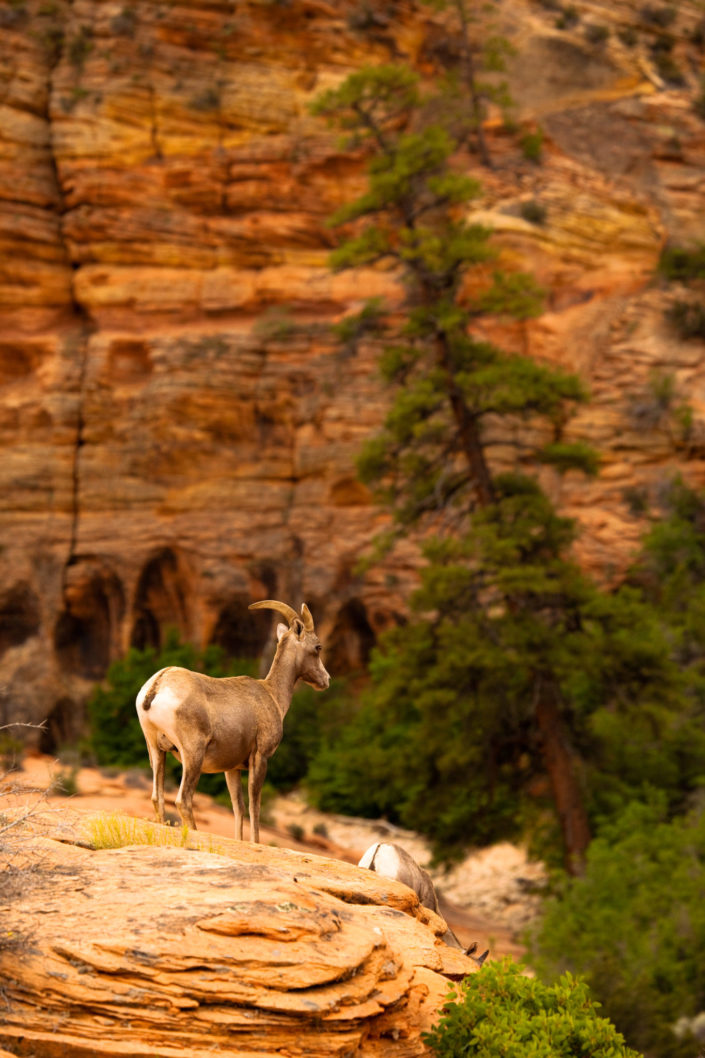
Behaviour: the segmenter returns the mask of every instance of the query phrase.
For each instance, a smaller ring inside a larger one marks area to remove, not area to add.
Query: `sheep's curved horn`
[[[301,611],[301,618],[303,622],[305,630],[310,632],[314,631],[314,622],[309,609],[305,603],[303,603]]]
[[[250,604],[248,608],[251,610],[258,609],[271,609],[279,612],[286,618],[290,626],[297,620],[300,620],[299,616],[293,608],[282,602],[275,600],[264,600]]]

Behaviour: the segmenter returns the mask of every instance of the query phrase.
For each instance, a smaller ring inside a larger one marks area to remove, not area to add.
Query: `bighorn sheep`
[[[419,866],[410,854],[399,845],[390,843],[375,843],[367,849],[359,861],[358,866],[372,870],[385,877],[399,881],[413,890],[417,895],[422,905],[440,914],[437,895],[431,877],[425,869]],[[461,950],[481,967],[489,953],[489,949],[479,956],[475,956],[477,941],[465,949],[449,926],[442,938],[446,944]]]
[[[286,617],[289,625],[277,625],[278,646],[268,674],[262,681],[248,676],[215,678],[172,665],[157,672],[141,687],[135,704],[146,742],[153,774],[152,800],[158,820],[164,822],[164,774],[166,751],[171,751],[182,764],[182,780],[174,803],[184,824],[196,830],[192,806],[194,793],[200,774],[224,772],[234,811],[236,837],[242,841],[244,806],[240,772],[247,767],[250,829],[250,839],[258,843],[261,792],[269,760],[282,740],[284,718],[290,705],[295,684],[301,679],[320,691],[328,687],[331,679],[320,658],[321,647],[310,611],[304,603],[300,616],[289,605],[270,599],[251,604],[249,609],[274,609]]]

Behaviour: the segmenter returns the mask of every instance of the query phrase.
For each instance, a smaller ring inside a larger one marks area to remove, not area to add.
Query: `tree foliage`
[[[705,946],[705,814],[701,809],[670,821],[664,797],[654,797],[650,803],[634,803],[604,826],[589,848],[585,877],[565,882],[546,906],[543,919],[531,938],[531,962],[547,981],[568,970],[583,976],[609,1016],[629,1041],[648,1055],[693,1058],[701,1054],[702,1041],[696,1040],[697,1017],[705,1008],[705,965],[701,956]]]
[[[424,93],[415,74],[402,66],[362,69],[319,99],[316,109],[343,127],[349,142],[369,154],[368,186],[332,218],[343,234],[332,267],[392,264],[403,288],[403,305],[369,304],[341,324],[342,341],[378,340],[382,375],[392,394],[383,429],[364,446],[357,469],[392,516],[382,548],[410,535],[421,541],[426,562],[410,622],[386,635],[372,659],[371,686],[349,728],[337,743],[325,742],[309,773],[310,788],[322,807],[388,817],[430,835],[439,856],[531,826],[548,848],[562,847],[568,869],[579,872],[594,827],[633,798],[645,798],[652,787],[663,789],[670,812],[681,811],[705,771],[705,744],[700,733],[702,690],[697,663],[684,673],[677,650],[699,650],[700,595],[693,598],[691,618],[665,630],[665,611],[647,591],[659,553],[658,529],[649,544],[651,559],[618,590],[605,593],[581,573],[571,557],[575,526],[556,511],[537,481],[547,465],[557,472],[596,473],[599,460],[591,447],[565,437],[571,410],[588,396],[579,378],[503,349],[479,335],[478,320],[489,312],[525,318],[538,310],[540,295],[530,277],[500,269],[488,227],[473,222],[471,208],[482,189],[463,169],[451,122],[442,120],[444,95]],[[659,561],[675,563],[659,591],[678,593],[678,562],[673,548]],[[689,537],[683,524],[677,530],[681,551]],[[691,546],[687,563],[702,561]]]
[[[568,749],[555,674],[538,658],[531,660],[532,639],[554,632],[556,608],[574,609],[565,592],[578,583],[563,555],[572,538],[572,526],[554,512],[529,472],[545,465],[595,471],[595,457],[585,446],[566,443],[563,433],[570,406],[587,399],[578,378],[501,349],[472,333],[475,320],[488,312],[527,317],[540,309],[540,293],[529,276],[486,267],[495,256],[488,229],[468,218],[467,203],[479,194],[478,184],[456,168],[457,143],[447,126],[427,119],[442,110],[421,93],[416,76],[405,67],[387,66],[361,70],[319,99],[316,110],[336,120],[352,142],[371,151],[368,187],[358,199],[340,208],[332,223],[344,226],[345,238],[331,260],[336,268],[392,261],[405,291],[404,311],[392,313],[378,303],[345,327],[348,343],[357,330],[378,335],[383,345],[381,371],[394,392],[383,430],[365,446],[358,465],[362,479],[377,486],[377,497],[392,512],[397,535],[420,529],[428,540],[425,590],[416,601],[429,643],[425,693],[410,707],[407,737],[420,744],[417,775],[394,786],[389,731],[378,731],[374,749],[387,772],[386,793],[394,792],[395,814],[411,811],[415,789],[426,790],[423,829],[435,828],[434,838],[455,844],[476,837],[478,821],[510,816],[515,805],[510,798],[498,812],[489,810],[517,759],[538,752],[552,776],[560,814],[582,849],[587,842],[587,825],[572,749]],[[476,773],[462,784],[464,809],[440,803],[460,800],[456,783],[469,763],[461,750],[432,757],[424,749],[447,739],[450,731],[437,724],[438,738],[426,739],[423,702],[455,731],[474,728],[476,714],[501,712],[498,724],[486,722],[487,739],[476,743],[494,750],[471,761]],[[373,704],[363,708],[360,719],[366,742],[376,707],[384,725],[394,713],[394,676],[383,666],[374,672]],[[309,778],[321,796],[340,796],[341,774],[335,778],[331,754],[324,753]],[[449,667],[442,652],[446,634],[437,617],[444,611],[467,634]],[[414,654],[416,623],[388,638],[386,646],[404,672],[408,641]],[[474,640],[489,624],[504,637],[492,660]],[[505,765],[493,742],[496,726],[508,728],[499,741],[522,746]],[[538,720],[541,737],[527,743],[524,726]],[[508,780],[517,795],[517,779],[536,770],[534,760]],[[520,665],[510,674],[505,658],[523,652]],[[528,690],[528,712],[510,705]],[[504,450],[504,467],[492,457],[493,446]],[[491,615],[499,609],[505,620],[493,624]],[[506,682],[496,698],[500,669]],[[454,586],[465,585],[462,599]]]

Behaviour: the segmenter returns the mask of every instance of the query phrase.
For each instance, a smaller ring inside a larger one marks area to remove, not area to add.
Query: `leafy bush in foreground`
[[[548,986],[533,978],[524,976],[521,967],[510,959],[486,964],[481,971],[467,977],[444,1007],[441,1019],[424,1038],[438,1058],[468,1058],[473,1055],[489,1058],[637,1058],[636,1052],[629,1050],[612,1023],[597,1013],[597,1004],[590,997],[586,984],[566,974],[556,984]]]

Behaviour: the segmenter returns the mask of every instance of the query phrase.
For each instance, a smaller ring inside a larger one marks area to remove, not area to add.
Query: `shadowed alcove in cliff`
[[[91,679],[98,679],[104,676],[110,663],[119,654],[118,633],[124,612],[124,593],[117,575],[97,559],[90,557],[78,557],[66,568],[64,590],[64,607],[58,616],[54,629],[54,648],[62,670]]]
[[[228,656],[235,658],[255,658],[261,655],[268,641],[270,629],[266,621],[256,620],[248,609],[250,602],[255,601],[246,593],[238,593],[230,598],[221,608],[211,639],[212,643],[222,648]]]
[[[358,672],[366,667],[370,653],[376,641],[374,632],[370,624],[365,606],[359,599],[353,598],[344,604],[338,612],[331,630],[326,638],[325,651],[325,663],[328,671],[337,676]]]
[[[83,708],[73,700],[67,697],[61,697],[54,705],[46,718],[40,735],[39,744],[39,752],[55,755],[64,747],[74,745],[81,734],[81,723],[83,716]]]
[[[176,549],[165,546],[147,560],[140,575],[135,596],[131,641],[131,645],[139,649],[150,647],[158,649],[164,644],[166,633],[171,629],[176,630],[182,642],[191,639],[192,629],[188,600],[190,593],[190,577],[183,558]]]
[[[24,582],[18,582],[0,596],[0,655],[11,647],[19,645],[39,631],[40,623],[39,603],[37,597],[28,584]]]

